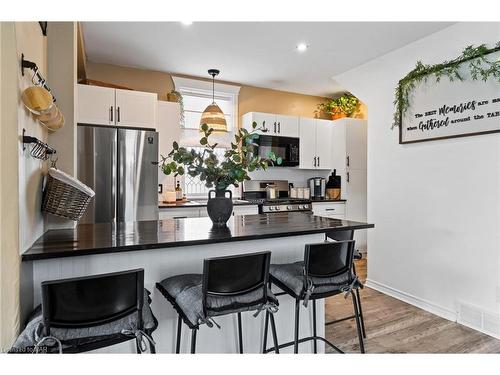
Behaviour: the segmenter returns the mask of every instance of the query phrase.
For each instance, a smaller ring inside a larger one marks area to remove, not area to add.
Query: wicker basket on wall
[[[82,217],[95,193],[92,189],[82,183],[78,180],[61,171],[54,168],[50,168],[48,173],[47,180],[43,195],[42,204],[42,211],[48,213],[68,219],[77,221]]]

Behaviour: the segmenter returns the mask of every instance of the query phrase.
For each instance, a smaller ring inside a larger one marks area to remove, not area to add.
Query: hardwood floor
[[[365,341],[365,349],[367,353],[500,353],[500,341],[491,337],[456,323],[444,319],[408,304],[366,287],[361,291],[362,305],[365,321],[367,337]],[[355,320],[349,320],[332,325],[326,326],[326,337],[344,351],[359,353],[359,348]],[[341,295],[326,299],[326,320],[329,321],[353,314],[351,298],[346,299]],[[366,259],[356,262],[357,271],[360,278],[364,281],[366,277]]]

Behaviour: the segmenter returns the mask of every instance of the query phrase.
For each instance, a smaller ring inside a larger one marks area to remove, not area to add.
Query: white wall
[[[65,119],[64,127],[55,132],[48,132],[48,143],[57,150],[57,168],[73,176],[77,175],[76,151],[77,125],[75,109],[75,105],[77,94],[76,88],[77,74],[77,41],[77,27],[76,22],[50,22],[47,33],[48,81],[57,101],[57,105]],[[72,228],[76,226],[76,222],[52,215],[47,215],[48,222],[45,230],[67,228]]]
[[[29,156],[29,147],[23,152],[21,141],[19,144],[19,220],[20,252],[24,252],[38,238],[45,232],[45,220],[41,210],[43,176],[47,169],[47,163]],[[35,62],[38,66],[42,75],[47,77],[47,50],[46,39],[42,34],[38,22],[16,22],[15,27],[17,51],[17,61],[21,61],[21,56],[23,52],[26,59]],[[23,105],[19,98],[18,103],[18,134],[22,137],[22,131],[26,128],[26,134],[40,139],[47,143],[47,129],[40,125],[36,119]],[[25,88],[32,86],[32,71],[27,69],[23,77],[20,69],[16,69],[15,73],[18,79],[18,93],[19,97]]]
[[[322,177],[327,178],[332,171],[328,170],[307,170],[295,168],[287,167],[271,167],[266,171],[259,171],[253,172],[249,174],[252,179],[263,180],[269,179],[280,180],[287,180],[291,183],[293,183],[295,187],[307,187],[308,179],[314,177]]]
[[[480,321],[467,324],[499,336],[499,284],[500,148],[500,135],[494,134],[406,145],[398,145],[398,129],[391,130],[394,91],[399,79],[403,77],[414,67],[417,60],[432,64],[456,57],[468,45],[486,43],[492,45],[500,40],[500,23],[459,23],[333,78],[363,100],[368,105],[368,221],[376,224],[375,229],[368,231],[368,279],[372,286],[451,319],[455,319],[461,302],[471,304],[479,313],[490,312],[489,327],[482,326]]]

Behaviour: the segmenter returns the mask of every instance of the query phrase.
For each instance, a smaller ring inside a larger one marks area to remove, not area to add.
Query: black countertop
[[[309,213],[298,212],[254,215],[234,216],[229,220],[226,228],[221,229],[213,228],[209,218],[168,219],[163,220],[122,223],[90,224],[82,224],[73,229],[51,230],[47,232],[34,243],[32,247],[22,254],[23,261],[119,252],[181,247],[185,246],[292,236],[320,233],[329,231],[350,230],[373,228],[373,224],[363,223],[317,216]]]

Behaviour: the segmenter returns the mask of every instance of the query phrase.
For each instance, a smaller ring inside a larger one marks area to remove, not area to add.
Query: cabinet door
[[[367,169],[367,130],[366,121],[350,119],[346,121],[346,160],[348,169]]]
[[[258,206],[256,205],[236,205],[234,206],[233,207],[233,216],[244,215],[254,215],[259,213],[258,210]]]
[[[277,130],[276,119],[276,115],[272,114],[256,112],[251,112],[251,114],[244,114],[244,126],[247,130],[251,131],[252,130],[251,126],[253,122],[257,122],[257,128],[264,128],[261,130],[257,131],[257,133],[262,134],[275,135]]]
[[[159,134],[159,151],[158,160],[161,161],[161,155],[166,156],[172,149],[172,145],[174,141],[179,142],[181,133],[180,120],[180,107],[178,103],[174,102],[158,101],[157,130]],[[172,174],[167,176],[162,172],[161,168],[158,168],[159,183],[163,185],[163,190],[175,190],[175,178]],[[159,197],[161,200],[161,195]]]
[[[320,216],[345,215],[345,202],[326,202],[322,203],[312,202],[312,209],[314,214]]]
[[[306,169],[316,169],[316,124],[314,119],[304,118],[299,118],[299,154],[299,168]]]
[[[166,219],[191,218],[196,217],[200,217],[200,208],[184,208],[177,207],[173,208],[161,208],[159,211],[159,220]]]
[[[281,136],[290,137],[299,137],[299,118],[295,116],[276,115],[277,129],[277,135]]]
[[[346,123],[341,120],[332,121],[332,168],[337,170],[337,174],[341,174],[346,168]]]
[[[78,104],[77,109],[77,122],[84,124],[107,125],[114,125],[114,112],[115,90],[109,88],[94,86],[78,84],[78,95],[77,100]]]
[[[316,156],[317,158],[316,163],[317,169],[332,169],[332,121],[316,119]]]
[[[346,217],[350,220],[364,222],[367,218],[367,177],[366,170],[348,170],[346,178],[346,186],[348,198],[346,208]]]
[[[121,126],[125,126],[145,128],[152,128],[156,129],[156,117],[157,95],[152,93],[139,92],[128,90],[120,90],[116,89],[116,125]]]

